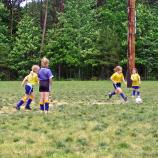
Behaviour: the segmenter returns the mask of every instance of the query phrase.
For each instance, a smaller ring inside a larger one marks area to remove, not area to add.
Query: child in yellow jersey
[[[30,110],[31,110],[30,105],[34,97],[33,90],[33,86],[39,82],[38,79],[38,75],[37,75],[39,70],[39,66],[37,65],[33,65],[32,68],[32,70],[29,75],[26,76],[22,82],[23,87],[25,84],[25,94],[22,98],[18,103],[16,107],[17,110],[20,110],[20,108],[26,101],[25,109]]]
[[[122,67],[120,66],[116,66],[114,70],[116,72],[110,77],[112,78],[110,78],[113,83],[114,88],[115,90],[113,92],[109,93],[109,100],[113,95],[118,94],[125,100],[123,101],[127,101],[127,98],[123,92],[121,88],[121,83],[124,82],[126,84],[123,73],[122,72]]]
[[[132,87],[133,89],[132,93],[132,97],[135,97],[136,91],[137,93],[138,98],[140,95],[140,89],[139,91],[141,82],[140,75],[139,76],[138,72],[136,68],[133,68],[131,77],[132,83]]]

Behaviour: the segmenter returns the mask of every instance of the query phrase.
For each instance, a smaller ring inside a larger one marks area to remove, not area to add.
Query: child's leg
[[[45,101],[44,99],[45,107],[45,111],[48,111],[49,109],[49,92],[45,92]]]
[[[137,89],[133,88],[132,95],[133,98],[135,96],[136,90]]]
[[[32,109],[30,107],[30,105],[34,97],[32,96],[34,96],[33,91],[29,96],[26,104],[25,109],[30,109],[28,110]]]
[[[109,99],[114,95],[117,93],[114,91],[112,91],[112,92],[107,95],[109,95]]]
[[[117,94],[117,85],[113,84],[114,88],[114,89],[115,90],[110,93],[109,94],[109,100],[113,95]]]
[[[138,98],[140,95],[140,91],[141,90],[137,89],[137,94]]]
[[[44,111],[44,99],[45,98],[44,94],[45,96],[44,92],[40,92],[40,110],[43,111]]]
[[[127,97],[126,96],[123,92],[121,88],[118,88],[117,90],[119,94],[123,99],[125,101],[127,101]]]
[[[19,110],[20,110],[20,107],[25,103],[28,98],[28,95],[24,95],[21,99],[17,104],[16,109]]]

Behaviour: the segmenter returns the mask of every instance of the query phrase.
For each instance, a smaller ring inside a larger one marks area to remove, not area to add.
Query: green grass
[[[119,101],[119,97],[115,96],[111,101],[108,101],[104,94],[109,92],[112,88],[111,82],[107,81],[67,81],[59,82],[55,81],[52,93],[52,97],[54,101],[54,106],[51,106],[50,113],[47,115],[39,113],[38,106],[34,105],[32,111],[28,112],[23,110],[16,112],[13,107],[23,94],[23,89],[20,85],[20,82],[0,82],[0,158],[80,158],[158,158],[158,98],[157,96],[158,82],[143,82],[141,90],[143,100],[143,104],[138,105],[130,98],[131,90],[124,88],[126,93],[129,97],[129,103],[123,104]],[[37,86],[35,90],[37,96],[36,100],[36,104],[38,104],[38,97]]]

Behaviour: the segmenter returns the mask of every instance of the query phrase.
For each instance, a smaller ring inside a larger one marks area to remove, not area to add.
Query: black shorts
[[[40,83],[39,88],[39,92],[50,92],[50,87],[49,80],[41,80]]]
[[[112,85],[115,87],[113,88],[118,89],[116,88],[121,88],[121,83],[117,83]]]

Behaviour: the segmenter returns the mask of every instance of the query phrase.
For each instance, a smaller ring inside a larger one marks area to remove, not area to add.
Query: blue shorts
[[[26,84],[25,87],[25,92],[28,96],[29,95],[33,92],[33,86],[30,84]]]
[[[137,90],[138,89],[141,87],[137,86],[132,86],[132,88]]]
[[[118,89],[116,88],[121,88],[121,83],[117,83],[112,85],[115,87],[113,88]]]

